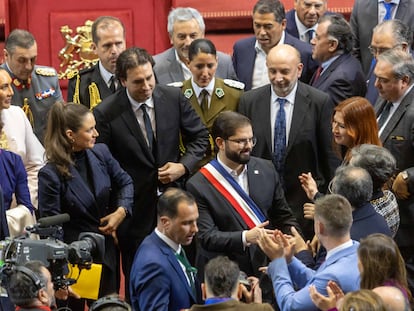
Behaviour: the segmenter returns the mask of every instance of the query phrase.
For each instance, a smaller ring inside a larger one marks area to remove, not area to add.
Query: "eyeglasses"
[[[376,55],[378,55],[384,53],[384,52],[395,48],[401,45],[402,44],[398,44],[390,48],[382,48],[372,47],[371,44],[368,48],[371,54],[375,56]]]
[[[253,147],[255,146],[257,142],[257,138],[255,137],[251,137],[253,138],[239,139],[225,139],[228,141],[233,142],[237,144],[241,147],[243,147],[250,143],[252,146]]]

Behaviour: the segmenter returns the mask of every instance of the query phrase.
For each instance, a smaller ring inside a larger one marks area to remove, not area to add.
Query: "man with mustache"
[[[289,233],[292,226],[299,227],[286,201],[278,175],[270,161],[249,156],[256,142],[250,121],[247,117],[233,111],[226,111],[219,114],[212,127],[212,135],[218,149],[217,158],[211,161],[197,172],[187,183],[187,190],[195,196],[199,210],[200,216],[198,221],[199,231],[198,238],[200,245],[196,266],[199,270],[199,276],[203,276],[202,272],[208,260],[218,255],[224,255],[237,262],[241,270],[250,276],[262,277],[258,268],[267,264],[267,259],[257,246],[257,240],[260,229],[266,227],[270,233],[276,228]],[[265,299],[268,293],[265,287],[261,286]]]

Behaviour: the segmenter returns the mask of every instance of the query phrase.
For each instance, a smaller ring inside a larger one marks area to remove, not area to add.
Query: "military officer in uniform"
[[[218,114],[223,111],[237,111],[238,103],[244,88],[244,84],[234,80],[226,79],[222,79],[215,77],[218,61],[216,49],[213,43],[209,39],[194,39],[189,48],[189,68],[192,74],[192,78],[175,85],[181,86],[184,94],[210,132],[214,121]],[[210,147],[207,149],[206,154],[199,164],[200,168],[215,157],[214,150],[214,142],[210,134]]]
[[[104,99],[116,91],[121,86],[115,75],[116,61],[121,52],[125,50],[126,46],[125,33],[125,29],[123,24],[118,18],[110,16],[101,16],[95,20],[92,26],[92,48],[98,56],[99,62],[95,65],[89,68],[79,71],[75,71],[69,76],[68,95],[68,100],[77,103],[82,104],[92,110]]]
[[[4,51],[5,63],[0,65],[7,70],[11,77],[14,94],[12,98],[12,104],[23,108],[33,128],[35,134],[40,141],[43,142],[43,134],[46,126],[47,114],[51,106],[58,100],[63,100],[56,70],[50,67],[35,65],[37,56],[37,44],[32,34],[26,30],[16,29],[11,32],[6,40]]]

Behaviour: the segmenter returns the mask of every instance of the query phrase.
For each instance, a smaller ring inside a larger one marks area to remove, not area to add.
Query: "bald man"
[[[381,287],[374,288],[373,291],[377,293],[382,299],[388,311],[409,311],[410,307],[406,297],[405,297],[403,293],[399,288],[392,286],[379,286]]]
[[[331,146],[331,120],[333,105],[328,95],[308,85],[298,81],[302,71],[303,65],[300,60],[300,52],[290,45],[277,45],[269,51],[266,61],[270,84],[244,93],[239,101],[239,112],[250,118],[253,126],[254,133],[257,138],[257,143],[251,155],[272,160],[284,185],[286,198],[307,239],[313,237],[313,223],[303,218],[303,205],[308,200],[299,182],[298,177],[302,172],[311,172],[320,187],[325,190],[334,173],[339,161],[333,153]]]

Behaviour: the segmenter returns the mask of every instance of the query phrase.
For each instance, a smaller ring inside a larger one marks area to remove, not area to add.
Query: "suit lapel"
[[[265,143],[267,146],[267,150],[269,150],[271,155],[272,153],[272,132],[274,129],[274,124],[270,124],[271,106],[274,103],[271,103],[271,94],[272,90],[270,85],[269,85],[263,89],[264,93],[262,94],[264,99],[265,105],[257,105],[257,108],[260,109],[259,107],[263,107],[264,108],[260,110],[260,114],[262,121],[263,119],[263,127],[269,130],[266,130],[265,139]],[[261,96],[258,97],[261,98]]]
[[[309,102],[308,93],[306,89],[302,87],[301,82],[298,81],[298,86],[295,98],[295,101],[293,111],[292,119],[289,136],[288,143],[286,151],[286,154],[288,154],[293,145],[296,138],[301,130],[301,125],[305,117],[308,110]]]
[[[184,81],[183,69],[182,68],[180,64],[177,60],[175,56],[175,49],[171,47],[171,51],[167,59],[169,63],[168,67],[169,69],[169,74],[172,81],[180,81],[178,82]]]
[[[336,69],[341,63],[345,62],[350,55],[341,55],[332,63],[326,69],[319,77],[314,83],[312,86],[317,88],[317,87],[321,85],[330,77],[332,72],[336,70]]]
[[[400,104],[397,109],[392,115],[390,119],[384,128],[380,136],[380,140],[384,143],[389,138],[390,134],[394,129],[399,122],[402,117],[405,113],[408,105],[410,104],[410,100],[407,97],[410,97],[410,94],[406,94],[408,95],[404,99]]]

